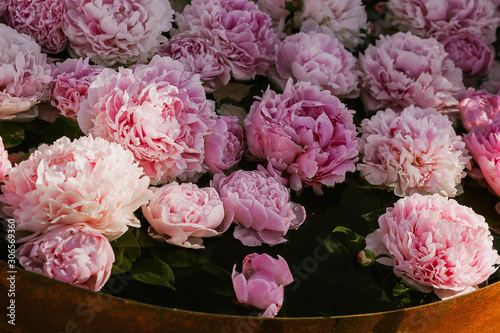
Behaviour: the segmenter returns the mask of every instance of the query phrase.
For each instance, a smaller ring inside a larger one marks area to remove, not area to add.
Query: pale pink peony
[[[444,299],[456,296],[478,289],[478,285],[487,280],[496,270],[494,266],[500,264],[500,257],[493,247],[493,240],[484,217],[477,214],[470,208],[459,204],[454,200],[437,195],[426,195],[414,194],[398,201],[379,218],[380,229],[366,237],[367,249],[374,251],[376,255],[387,254],[394,258],[384,258],[378,262],[394,267],[394,272],[408,286],[419,291],[427,293],[433,291],[439,298]]]
[[[273,22],[274,27],[281,31],[284,29],[285,21],[286,17],[291,13],[286,9],[287,3],[295,6],[299,6],[299,0],[257,0],[257,4],[260,10],[269,15]]]
[[[409,33],[400,32],[390,36],[381,36],[375,45],[369,45],[364,54],[359,55],[361,96],[366,109],[371,110],[390,108],[399,111],[408,106],[413,105],[424,108],[431,107],[438,109],[455,105],[457,101],[455,95],[464,89],[461,69],[455,66],[453,60],[449,58],[442,44],[432,38],[424,39]]]
[[[186,71],[181,63],[168,57],[161,57],[156,55],[148,65],[137,65],[127,68],[120,68],[118,72],[111,69],[104,69],[89,87],[88,98],[81,104],[78,116],[79,124],[83,131],[119,143],[128,150],[132,151],[146,174],[150,177],[153,184],[165,183],[175,180],[196,180],[203,173],[207,171],[204,166],[205,150],[205,139],[215,122],[214,102],[206,99],[206,95],[198,75],[194,75]]]
[[[224,220],[224,209],[223,204],[216,190],[210,187],[206,188],[199,188],[196,184],[190,183],[181,183],[173,182],[159,188],[154,191],[154,196],[148,204],[141,206],[144,216],[150,224],[148,232],[152,238],[171,244],[188,248],[199,249],[204,248],[202,238],[216,236],[221,234],[227,230],[232,222],[228,220]]]
[[[475,127],[487,128],[492,121],[495,114],[500,113],[500,96],[496,94],[492,94],[486,91],[485,89],[477,90],[470,88],[461,96],[459,96],[459,102],[458,107],[463,127],[468,131],[470,131]]]
[[[212,173],[221,173],[232,168],[239,163],[243,155],[244,149],[244,133],[242,127],[237,124],[238,118],[234,116],[218,116],[209,136],[208,134],[205,140],[205,164]]]
[[[169,56],[181,62],[187,70],[200,75],[203,84],[206,92],[211,92],[227,84],[231,77],[230,73],[231,69],[227,63],[224,56],[215,48],[209,45],[208,42],[200,38],[194,38],[187,36],[178,35],[165,44],[160,47],[158,54],[162,56]]]
[[[436,193],[444,196],[453,197],[462,193],[461,181],[466,175],[465,169],[470,159],[461,137],[456,134],[451,122],[446,115],[441,114],[433,108],[422,109],[411,105],[398,114],[390,109],[379,111],[372,118],[363,120],[361,124],[362,141],[360,152],[363,161],[356,166],[363,177],[372,185],[379,185],[389,189],[393,189],[396,195],[403,196],[415,193],[426,194],[432,194]]]
[[[115,256],[110,243],[104,236],[89,229],[82,225],[61,226],[49,232],[22,245],[17,251],[17,257],[21,265],[27,270],[67,283],[87,289],[98,291],[105,285],[111,274],[112,265],[115,260]]]
[[[110,240],[116,239],[128,230],[128,226],[139,227],[141,222],[134,216],[133,212],[152,197],[152,193],[148,188],[150,179],[144,176],[143,171],[134,161],[133,155],[118,144],[109,142],[101,138],[83,137],[77,140],[71,141],[66,137],[62,137],[50,145],[43,144],[29,156],[28,160],[23,161],[11,169],[8,178],[1,187],[3,193],[0,197],[4,214],[16,220],[16,234],[19,242],[29,241],[39,235],[64,225],[84,224],[102,234]]]
[[[356,69],[356,58],[348,51],[344,47],[336,38],[322,33],[310,32],[308,33],[300,32],[293,35],[288,36],[276,47],[276,69],[279,76],[283,81],[283,87],[290,76],[296,81],[306,81],[328,90],[334,95],[340,98],[346,97],[353,98],[359,96],[358,81],[358,73]]]
[[[233,77],[238,80],[246,80],[253,79],[257,75],[264,75],[274,60],[274,48],[278,41],[277,33],[271,28],[272,22],[271,18],[259,9],[254,2],[247,0],[194,0],[185,7],[182,13],[176,16],[176,20],[178,27],[177,33],[183,33],[209,41],[214,48],[218,49],[225,58],[231,68]]]
[[[6,6],[4,14],[7,24],[15,29],[32,37],[41,47],[43,51],[50,53],[58,53],[64,50],[67,44],[67,39],[62,29],[63,20],[66,14],[64,0],[5,0]]]
[[[51,104],[59,109],[60,113],[65,116],[75,119],[80,108],[81,102],[87,98],[87,92],[90,85],[96,78],[99,73],[105,68],[98,65],[90,65],[88,59],[73,59],[69,58],[64,61],[55,64],[52,73],[52,80],[50,92],[51,94]]]
[[[392,14],[391,19],[393,24],[403,31],[410,31],[417,35],[425,38],[432,37],[440,40],[458,33],[467,33],[482,38],[487,43],[491,43],[495,41],[496,37],[495,35],[499,20],[496,16],[497,15],[491,0],[388,0],[388,6]]]
[[[485,128],[480,127],[480,126],[472,128],[470,132],[464,136],[464,139],[466,146],[473,158],[476,166],[471,170],[471,176],[479,181],[485,180],[487,185],[491,192],[500,197],[500,161],[498,157],[500,156],[500,114],[493,117],[492,122]],[[500,214],[500,204],[497,204],[496,209]]]
[[[161,33],[171,30],[174,12],[169,1],[155,0],[65,0],[66,11],[67,11],[63,25],[63,30],[69,39],[70,52],[78,57],[89,58],[94,62],[104,66],[112,66],[116,64],[123,64],[144,63],[156,53],[161,43],[167,40]]]
[[[266,254],[261,254],[253,253],[244,257],[241,274],[236,271],[236,263],[233,267],[232,276],[233,287],[239,303],[251,306],[265,312],[259,314],[259,317],[274,317],[282,307],[284,295],[284,286],[293,282],[293,277],[285,259],[278,255],[278,260]]]
[[[294,16],[294,22],[295,26],[305,32],[313,31],[323,32],[336,37],[347,49],[352,50],[359,44],[363,42],[364,35],[363,30],[367,29],[367,15],[361,0],[323,0],[319,1],[303,1],[301,11],[296,12]]]
[[[41,52],[41,48],[32,38],[13,29],[3,24],[0,24],[0,120],[4,120],[16,118],[30,118],[35,117],[38,113],[35,105],[45,99],[47,95],[51,78],[51,69],[46,60],[47,58],[45,54]]]
[[[283,93],[279,94],[268,88],[260,100],[253,103],[245,122],[247,143],[249,151],[256,159],[268,162],[272,169],[289,181],[290,188],[296,191],[309,186],[318,194],[322,193],[321,186],[333,186],[344,181],[346,173],[355,171],[359,144],[356,138],[357,133],[353,120],[353,112],[349,109],[327,90],[324,90],[307,82],[299,82],[294,85],[290,78]]]
[[[4,146],[2,137],[0,137],[0,182],[2,182],[9,172],[12,167],[12,165],[9,159],[8,158],[8,153]]]
[[[444,38],[441,42],[449,56],[454,62],[456,66],[462,69],[464,75],[486,75],[492,66],[495,54],[492,46],[485,43],[483,39],[466,33],[461,33]]]
[[[277,179],[257,170],[251,171],[237,170],[227,177],[222,174],[216,174],[211,185],[217,189],[224,206],[226,220],[237,224],[233,236],[238,239],[246,246],[260,246],[263,242],[272,246],[286,241],[284,237],[289,230],[297,227],[304,222],[306,215],[304,207],[300,205],[290,201],[290,191]]]

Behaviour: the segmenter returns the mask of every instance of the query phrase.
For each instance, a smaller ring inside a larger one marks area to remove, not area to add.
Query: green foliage
[[[135,263],[130,271],[131,275],[138,281],[149,284],[154,285],[164,286],[175,290],[174,286],[175,282],[174,274],[172,270],[169,265],[162,261],[156,258],[147,258],[145,259],[139,260]]]
[[[336,255],[356,254],[360,251],[365,248],[365,237],[356,233],[350,229],[344,226],[337,226],[327,238],[323,240],[326,247],[329,252]]]

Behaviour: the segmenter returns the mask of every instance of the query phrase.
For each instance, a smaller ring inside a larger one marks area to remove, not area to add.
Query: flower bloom
[[[67,283],[95,291],[99,291],[110,277],[112,265],[115,260],[114,253],[110,243],[104,236],[89,229],[82,225],[62,226],[49,232],[22,245],[17,251],[17,257],[21,265],[27,270]]]
[[[120,144],[132,152],[154,185],[177,180],[195,180],[206,171],[203,164],[205,155],[205,139],[215,122],[214,102],[207,100],[204,89],[198,76],[186,71],[181,63],[168,57],[155,56],[148,65],[137,65],[127,68],[120,68],[118,72],[111,69],[104,69],[89,87],[87,99],[81,104],[78,119],[80,126],[84,132],[92,134]]]
[[[348,51],[344,47],[336,38],[323,33],[317,33],[312,31],[308,33],[300,32],[296,34],[288,36],[278,45],[276,52],[276,71],[284,82],[291,77],[296,81],[307,81],[319,86],[330,91],[333,95],[340,98],[344,97],[353,98],[359,96],[358,81],[358,73],[355,68],[356,64],[356,58]]]
[[[492,46],[485,43],[483,39],[466,33],[462,33],[460,34],[452,35],[440,41],[444,46],[445,50],[454,62],[456,66],[462,69],[464,75],[486,75],[492,66],[495,54]]]
[[[4,146],[2,137],[0,137],[0,182],[2,182],[4,178],[8,175],[9,172],[12,167],[12,165],[9,159],[8,158],[8,153]]]
[[[491,192],[500,197],[500,162],[498,157],[500,154],[500,116],[497,115],[493,117],[491,124],[487,128],[477,127],[472,128],[468,134],[464,136],[464,140],[468,149],[474,160],[476,167],[472,169],[471,176],[479,181],[486,180],[487,185]],[[500,211],[500,204],[497,204],[496,208],[499,213]]]
[[[399,196],[409,195],[414,193],[427,194],[437,193],[444,196],[453,197],[461,193],[461,179],[466,176],[465,168],[470,158],[461,137],[456,134],[452,124],[446,115],[441,114],[432,108],[422,109],[411,105],[398,114],[390,109],[379,111],[370,119],[364,119],[361,124],[362,129],[361,146],[360,152],[363,161],[356,166],[363,176],[371,185],[380,185],[390,189],[394,189],[394,193]]]
[[[180,61],[184,65],[185,69],[194,73],[199,74],[204,86],[206,92],[211,92],[228,83],[231,77],[230,73],[231,69],[227,63],[224,56],[215,48],[211,46],[204,39],[178,35],[159,48],[158,54],[162,56],[169,56],[176,60]]]
[[[219,116],[216,120],[211,132],[206,138],[205,143],[205,164],[212,173],[221,173],[226,170],[230,169],[239,163],[243,155],[244,149],[244,135],[242,127],[237,124],[238,120],[237,116]]]
[[[116,239],[128,230],[128,226],[139,227],[141,223],[132,213],[152,197],[148,177],[144,177],[143,171],[134,161],[133,155],[117,144],[109,142],[101,138],[83,137],[77,140],[71,141],[66,137],[62,137],[50,145],[43,144],[25,160],[11,169],[8,178],[1,187],[3,193],[0,197],[3,212],[16,220],[16,232],[19,237],[19,242],[25,242],[62,225],[84,224],[102,234],[110,240]]]
[[[80,108],[80,103],[87,98],[87,92],[90,85],[96,78],[99,73],[105,68],[98,65],[90,65],[88,59],[73,59],[69,58],[64,61],[56,64],[52,72],[52,80],[50,92],[51,94],[51,104],[59,109],[60,113],[65,116],[75,119]]]
[[[299,82],[294,85],[290,78],[282,94],[278,94],[268,88],[260,100],[253,103],[245,121],[247,143],[250,153],[259,160],[266,160],[277,174],[282,173],[284,178],[289,179],[290,187],[297,192],[304,186],[311,186],[317,194],[322,194],[321,185],[331,186],[344,181],[346,172],[355,170],[359,144],[356,138],[357,133],[353,120],[353,111],[348,110],[339,100],[329,92],[307,82]]]
[[[277,33],[271,28],[272,24],[271,18],[259,9],[253,1],[245,0],[194,0],[186,6],[181,14],[176,16],[176,20],[178,27],[177,33],[184,33],[194,37],[202,38],[210,42],[213,47],[219,50],[226,60],[231,68],[233,77],[238,80],[247,80],[252,79],[257,75],[264,75],[274,60],[274,48],[278,41]]]
[[[278,255],[278,260],[266,254],[262,254],[252,253],[244,258],[243,262],[242,273],[236,272],[236,263],[233,267],[232,277],[233,285],[238,301],[242,304],[250,305],[265,312],[258,315],[261,317],[274,317],[278,312],[282,306],[284,295],[284,286],[293,282],[293,277],[285,259]]]
[[[262,171],[249,171],[239,170],[226,177],[222,174],[216,174],[211,185],[217,189],[224,206],[226,220],[237,224],[233,236],[238,239],[246,246],[258,246],[265,242],[271,246],[287,241],[283,238],[290,229],[295,228],[304,222],[306,215],[304,207],[290,201],[290,191],[279,180],[266,174]]]
[[[7,0],[4,16],[8,25],[20,32],[31,36],[41,47],[43,51],[51,53],[58,53],[64,50],[67,43],[67,39],[62,29],[63,20],[66,13],[65,10],[64,0]]]
[[[311,30],[320,31],[336,37],[347,49],[352,50],[361,43],[364,35],[361,31],[367,28],[367,15],[361,0],[324,0],[320,1],[303,1],[301,11],[295,12],[294,21],[295,26],[306,32]]]
[[[374,251],[376,255],[387,254],[394,258],[384,258],[380,263],[394,266],[394,273],[403,280],[406,285],[422,292],[433,292],[442,299],[449,298],[478,289],[478,285],[487,280],[496,270],[494,266],[500,264],[500,257],[493,247],[493,238],[490,233],[488,225],[483,217],[477,214],[470,208],[459,204],[455,200],[436,195],[426,195],[414,194],[398,201],[379,218],[380,229],[366,237],[367,248]]]
[[[424,39],[409,33],[400,32],[390,36],[381,36],[375,45],[369,45],[364,54],[359,55],[361,93],[366,109],[373,110],[384,108],[390,108],[399,111],[408,106],[413,105],[424,108],[431,107],[438,109],[456,104],[455,95],[464,89],[462,78],[462,72],[449,57],[442,44],[432,38]]]
[[[419,1],[409,0],[389,0],[388,6],[392,14],[391,17],[393,24],[403,31],[410,31],[415,34],[425,38],[432,37],[440,40],[458,33],[467,33],[482,38],[487,43],[491,43],[495,41],[496,37],[495,35],[499,20],[496,16],[496,11],[491,1],[487,0],[476,0],[472,1],[464,0],[423,0]]]
[[[93,62],[105,66],[112,66],[116,64],[132,64],[138,62],[145,62],[156,53],[161,43],[167,40],[161,33],[171,30],[174,12],[169,1],[155,0],[110,0],[104,1],[82,0],[65,0],[66,12],[63,29],[69,40],[70,51],[79,57],[90,58]]]
[[[32,38],[13,29],[3,24],[0,24],[0,62],[0,120],[11,119],[17,117],[35,117],[37,114],[36,108],[30,109],[36,104],[42,101],[46,97],[51,79],[51,69],[46,60],[46,55],[41,52],[41,48]],[[28,110],[33,111],[26,113],[20,113]]]
[[[484,89],[478,90],[468,89],[466,93],[459,99],[458,109],[459,109],[463,127],[468,131],[470,131],[475,127],[487,128],[492,122],[492,120],[495,114],[500,113],[500,96],[496,94],[492,94]]]
[[[200,249],[204,248],[202,238],[215,236],[224,232],[229,228],[231,221],[223,221],[224,217],[224,209],[223,204],[217,192],[214,188],[199,188],[196,184],[190,183],[181,183],[173,182],[159,188],[154,192],[154,196],[148,204],[141,207],[145,217],[151,225],[148,230],[151,237],[157,240],[188,248]]]

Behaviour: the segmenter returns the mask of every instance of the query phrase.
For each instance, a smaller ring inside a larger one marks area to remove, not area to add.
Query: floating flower
[[[98,65],[90,65],[88,59],[73,59],[69,58],[64,61],[56,64],[52,72],[52,80],[50,92],[51,94],[51,105],[56,106],[62,115],[75,119],[80,108],[81,102],[87,98],[87,92],[90,85],[96,78],[99,73],[105,68]]]
[[[483,89],[479,90],[475,90],[471,88],[459,99],[458,109],[459,109],[463,127],[468,131],[470,131],[475,127],[487,128],[492,121],[495,114],[500,113],[500,96],[496,94],[492,94]]]
[[[67,283],[98,292],[105,284],[109,278],[115,257],[112,247],[108,240],[100,234],[88,229],[82,225],[62,226],[49,232],[22,245],[17,251],[17,258],[22,266],[27,270]]]
[[[238,301],[242,304],[250,305],[265,312],[258,315],[261,317],[274,317],[282,307],[284,295],[284,286],[293,282],[293,277],[285,259],[278,255],[278,260],[266,254],[262,254],[252,253],[244,258],[243,262],[242,273],[236,272],[236,263],[233,267],[232,277],[233,285]]]
[[[432,38],[424,39],[409,33],[403,33],[399,32],[391,36],[381,36],[375,45],[369,45],[364,54],[359,55],[361,96],[365,104],[365,108],[369,110],[375,110],[383,108],[390,108],[399,111],[408,106],[413,105],[424,108],[431,107],[439,109],[457,104],[455,95],[464,89],[461,69],[455,66],[453,60],[449,58],[442,44]]]
[[[173,182],[155,190],[153,199],[146,205],[143,205],[142,210],[145,217],[151,225],[148,230],[151,237],[157,240],[188,248],[200,249],[204,248],[202,238],[216,236],[224,232],[229,228],[231,221],[226,220],[223,224],[224,214],[224,209],[223,204],[217,192],[214,188],[199,188],[196,184],[190,183],[181,183]]]
[[[13,27],[18,31],[26,34],[32,37],[41,47],[43,51],[50,53],[58,53],[64,50],[67,44],[67,39],[62,29],[63,20],[66,14],[65,9],[64,0],[8,0],[5,7],[4,16],[9,26]]]
[[[218,116],[211,132],[206,138],[205,143],[205,164],[212,173],[222,173],[222,172],[230,169],[239,163],[243,155],[244,149],[244,135],[242,127],[237,124],[239,119],[235,116]]]
[[[182,13],[176,16],[178,28],[177,33],[183,33],[209,41],[214,48],[218,49],[225,58],[231,68],[233,77],[238,80],[246,80],[253,79],[257,75],[264,75],[274,60],[274,48],[278,41],[277,33],[271,28],[272,24],[271,18],[259,9],[254,2],[247,0],[194,0],[185,7]]]
[[[36,107],[32,108],[36,104],[46,98],[51,80],[51,69],[46,60],[46,55],[42,53],[39,45],[27,35],[18,32],[12,28],[0,23],[0,120],[4,120],[16,118],[30,118],[34,117],[38,114]]]
[[[19,242],[28,241],[41,234],[64,225],[84,224],[94,230],[101,233],[110,240],[116,239],[128,230],[128,226],[139,227],[141,222],[133,215],[135,210],[148,201],[152,196],[149,186],[149,178],[144,176],[143,171],[134,161],[133,155],[118,144],[109,142],[101,138],[83,137],[77,140],[71,141],[66,137],[62,137],[50,145],[43,144],[26,159],[11,169],[8,178],[1,187],[2,193],[0,200],[3,204],[2,209],[6,215],[16,220],[16,233]]]
[[[260,100],[253,103],[245,122],[247,143],[250,153],[259,160],[266,160],[277,173],[282,173],[284,178],[289,179],[289,186],[297,192],[305,186],[311,186],[317,194],[322,194],[321,186],[331,186],[344,181],[346,172],[355,170],[359,144],[356,138],[357,133],[353,120],[353,111],[350,110],[328,91],[307,82],[299,82],[294,85],[290,78],[283,93],[279,94],[268,88]]]
[[[441,42],[444,46],[445,50],[449,55],[450,58],[454,61],[456,66],[462,69],[464,75],[483,75],[487,74],[491,67],[495,56],[493,47],[490,45],[485,43],[483,39],[466,33],[460,33],[444,38]]]
[[[360,151],[363,161],[356,166],[363,176],[371,185],[380,185],[389,189],[394,189],[394,193],[399,196],[409,195],[414,193],[427,194],[437,193],[444,196],[453,197],[461,193],[461,179],[466,176],[465,168],[470,158],[461,137],[456,134],[452,124],[446,115],[441,114],[432,108],[422,109],[411,105],[398,114],[390,109],[379,111],[370,119],[364,119],[361,124],[362,141]]]
[[[362,31],[367,28],[367,15],[361,0],[324,0],[320,1],[303,1],[301,10],[295,13],[294,20],[295,26],[301,28],[301,30],[307,32],[312,30],[326,33],[337,38],[347,49],[352,50],[363,41],[364,34]]]
[[[180,61],[184,65],[185,69],[193,73],[200,74],[204,87],[207,92],[211,92],[228,83],[231,77],[230,73],[231,69],[227,63],[224,56],[216,49],[208,44],[204,39],[178,35],[162,46],[161,46],[157,53],[162,56],[169,56],[176,60]]]
[[[161,33],[171,30],[174,13],[169,1],[155,0],[110,0],[104,1],[82,0],[65,0],[66,11],[65,20],[63,24],[63,30],[69,39],[70,52],[80,57],[89,58],[95,63],[106,66],[112,66],[116,64],[132,64],[138,62],[145,62],[156,53],[161,43],[167,40]]]
[[[308,33],[300,32],[296,34],[288,36],[278,45],[276,52],[276,69],[284,84],[290,76],[296,81],[306,81],[319,86],[330,91],[333,95],[340,98],[344,97],[353,98],[359,96],[358,81],[358,73],[355,68],[356,64],[356,58],[348,51],[344,47],[336,38],[322,33],[310,32]]]
[[[306,215],[304,207],[290,201],[290,192],[279,180],[261,171],[249,171],[239,170],[226,177],[222,174],[216,174],[212,184],[218,191],[224,206],[226,220],[237,224],[233,236],[238,239],[246,246],[260,246],[263,242],[272,246],[287,241],[283,238],[290,229],[295,228],[304,222]]]
[[[198,76],[186,71],[181,63],[168,57],[155,56],[148,65],[137,65],[127,68],[120,68],[118,72],[111,69],[104,69],[89,87],[88,97],[81,105],[78,115],[79,124],[83,131],[119,143],[128,150],[132,151],[146,174],[150,177],[153,184],[165,183],[176,180],[195,180],[203,173],[207,171],[203,164],[205,156],[205,140],[215,122],[214,102],[207,100],[204,89]]]
[[[398,201],[379,218],[380,229],[366,237],[367,248],[374,251],[376,255],[387,254],[394,258],[384,258],[378,262],[394,267],[394,272],[408,286],[419,291],[427,293],[433,291],[439,298],[444,299],[467,293],[477,289],[479,284],[487,280],[489,276],[496,271],[495,265],[500,264],[500,257],[493,247],[493,240],[484,217],[477,214],[470,208],[459,204],[454,200],[446,198],[436,194],[423,196],[419,194],[414,194]]]
[[[0,137],[0,182],[2,182],[4,178],[8,175],[9,172],[12,167],[12,165],[9,159],[8,158],[8,152],[6,151],[4,146],[2,137]]]

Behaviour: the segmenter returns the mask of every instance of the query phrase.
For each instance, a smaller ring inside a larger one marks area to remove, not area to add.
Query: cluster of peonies
[[[415,106],[410,106],[397,113],[390,109],[377,112],[372,118],[363,120],[361,124],[361,144],[360,153],[363,162],[356,165],[361,174],[370,184],[393,189],[396,195],[403,196],[415,193],[426,194],[432,194],[437,193],[444,196],[453,197],[461,193],[461,179],[466,176],[465,168],[468,164],[470,158],[461,137],[456,134],[452,124],[448,117],[439,113],[436,109],[430,108],[423,109]]]
[[[140,223],[133,213],[141,207],[152,239],[191,249],[204,249],[203,238],[221,235],[235,223],[233,236],[246,246],[276,245],[286,242],[287,231],[298,228],[306,219],[305,207],[291,201],[291,190],[299,192],[308,186],[317,194],[344,181],[348,172],[358,171],[371,185],[388,189],[403,197],[379,219],[380,229],[366,237],[368,250],[393,257],[376,260],[394,267],[394,271],[408,286],[446,298],[474,290],[491,275],[500,261],[483,218],[449,198],[458,195],[472,155],[474,166],[468,172],[500,198],[500,141],[500,78],[492,69],[499,69],[492,46],[500,18],[491,1],[437,0],[388,0],[390,24],[402,32],[385,32],[362,52],[370,27],[362,0],[299,1],[295,0],[193,0],[176,14],[168,1],[156,0],[10,0],[0,3],[0,42],[0,120],[19,120],[38,116],[37,104],[48,101],[63,116],[76,119],[85,136],[73,141],[63,138],[35,150],[28,159],[13,167],[0,139],[1,212],[16,221],[19,261],[26,269],[91,290],[100,290],[109,278],[115,257],[110,242]],[[284,287],[294,280],[285,259],[252,253],[244,259],[241,274],[233,266],[232,281],[238,302],[262,310],[263,317],[274,317],[283,305]],[[274,91],[270,85],[241,118],[223,115],[210,97],[232,80],[247,81],[263,75],[279,87]],[[342,100],[360,96],[367,111],[379,111],[372,117],[361,122],[359,139],[353,112]],[[458,109],[463,127],[469,133],[460,138],[445,112]],[[236,170],[248,146],[248,159],[262,163],[256,170]],[[465,89],[465,85],[479,78],[490,91]],[[207,172],[214,175],[209,187],[200,187],[194,183]],[[57,54],[66,49],[74,59],[48,59],[45,53]],[[359,259],[369,262],[364,251]],[[361,51],[357,60],[353,52]]]
[[[18,251],[18,258],[27,269],[42,273],[48,276],[95,290],[100,289],[109,276],[114,256],[108,241],[116,239],[128,230],[128,226],[139,227],[140,223],[133,212],[152,197],[152,192],[148,189],[149,179],[135,161],[133,155],[119,145],[102,139],[88,136],[72,141],[65,137],[59,139],[51,145],[42,145],[26,159],[11,169],[1,188],[0,200],[3,213],[16,221],[16,242],[25,243]]]
[[[384,265],[393,266],[394,273],[407,285],[419,291],[426,293],[433,291],[439,298],[444,299],[474,291],[496,271],[496,265],[500,265],[500,257],[497,251],[493,249],[493,239],[485,219],[468,207],[458,204],[455,200],[446,198],[437,194],[424,196],[417,193],[401,199],[379,217],[380,228],[366,237],[366,247],[377,255],[386,255],[391,257],[381,257],[376,260]]]

